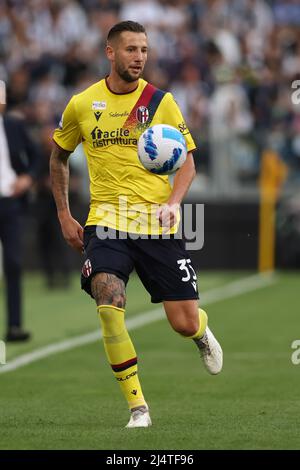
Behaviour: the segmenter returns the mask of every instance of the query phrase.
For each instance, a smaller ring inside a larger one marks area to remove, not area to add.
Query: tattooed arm
[[[73,218],[70,212],[68,196],[69,178],[69,170],[68,159],[70,152],[65,151],[56,144],[54,145],[50,159],[50,175],[53,195],[56,203],[58,216],[60,222],[63,235],[68,244],[77,251],[82,252],[83,248],[83,229],[79,223]]]

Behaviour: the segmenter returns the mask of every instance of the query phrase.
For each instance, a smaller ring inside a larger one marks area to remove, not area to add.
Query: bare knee
[[[98,306],[101,305],[113,305],[120,308],[124,308],[126,301],[125,289],[125,285],[124,281],[117,277],[116,275],[107,273],[97,273],[92,279],[91,284],[91,288],[92,294]]]
[[[178,333],[183,336],[189,337],[195,335],[199,328],[198,323],[194,322],[190,320],[191,321],[183,321],[171,323],[172,328]]]
[[[173,329],[178,333],[183,336],[192,336],[198,332],[199,326],[199,321],[198,306],[197,301],[191,300],[185,301],[165,301],[164,306],[168,319]]]

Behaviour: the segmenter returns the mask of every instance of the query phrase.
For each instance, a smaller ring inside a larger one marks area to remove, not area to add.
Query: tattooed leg
[[[97,306],[102,305],[112,305],[119,308],[124,308],[126,302],[125,287],[125,282],[113,274],[103,273],[98,273],[92,278],[91,286],[92,294],[96,301]]]
[[[92,280],[91,286],[92,294],[96,301],[103,335],[104,346],[108,360],[112,368],[114,374],[121,388],[121,390],[131,410],[142,409],[147,411],[147,405],[144,398],[138,376],[137,365],[137,357],[136,352],[128,333],[124,320],[126,299],[124,282],[115,275],[106,273],[97,273]]]

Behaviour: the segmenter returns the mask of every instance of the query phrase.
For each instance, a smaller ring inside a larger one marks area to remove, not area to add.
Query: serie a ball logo
[[[141,163],[147,170],[155,174],[162,175],[167,175],[175,172],[182,166],[186,159],[187,153],[187,148],[185,139],[178,129],[168,125],[163,124],[159,124],[148,128],[140,137],[138,143],[138,156]]]

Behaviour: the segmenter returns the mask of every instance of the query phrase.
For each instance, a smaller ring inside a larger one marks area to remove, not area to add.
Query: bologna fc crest
[[[149,112],[147,107],[143,106],[139,106],[136,112],[136,115],[137,121],[143,124],[147,122],[149,118]]]
[[[92,267],[91,263],[89,259],[87,259],[84,264],[82,269],[82,273],[84,277],[88,278],[91,275],[92,271]]]

